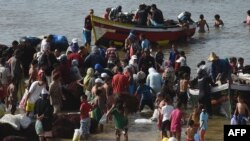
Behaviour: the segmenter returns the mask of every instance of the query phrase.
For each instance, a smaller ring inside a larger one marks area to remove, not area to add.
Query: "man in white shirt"
[[[46,89],[46,84],[47,86],[46,81],[47,83],[46,78],[46,77],[47,76],[43,75],[42,76],[39,80],[32,83],[29,89],[29,90],[28,94],[26,98],[26,103],[25,101],[26,105],[25,109],[26,111],[26,115],[29,116],[30,112],[33,112],[34,111],[34,107],[37,100],[39,99],[42,89]]]
[[[175,61],[178,63],[180,63],[180,67],[185,66],[187,66],[185,52],[184,51],[180,51],[180,57]]]
[[[45,53],[43,52],[50,51],[51,46],[51,42],[53,37],[52,35],[48,35],[48,36],[44,38],[41,42],[41,47],[40,52]]]
[[[162,115],[162,127],[161,125],[162,129],[162,135],[161,133],[162,138],[166,137],[170,137],[171,135],[170,128],[170,121],[171,113],[174,109],[174,107],[170,104],[170,100],[164,99],[166,100],[164,100],[166,104],[162,107],[161,111]],[[170,132],[170,136],[167,135],[167,131],[169,131]]]

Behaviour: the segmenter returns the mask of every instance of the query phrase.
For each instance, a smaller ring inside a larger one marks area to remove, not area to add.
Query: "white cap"
[[[106,78],[110,76],[106,73],[101,73],[101,77],[104,78]]]
[[[77,38],[73,38],[72,41],[72,43],[77,43],[78,41],[78,39]]]
[[[102,79],[100,78],[96,78],[95,81],[95,83],[104,83]]]
[[[42,96],[44,94],[49,94],[48,90],[45,88],[43,88],[41,92]]]

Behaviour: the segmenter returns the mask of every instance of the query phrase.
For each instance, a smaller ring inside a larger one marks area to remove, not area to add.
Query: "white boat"
[[[250,86],[245,84],[240,84],[234,83],[229,85],[229,83],[225,83],[227,84],[223,84],[219,86],[213,87],[211,89],[211,93],[214,93],[219,92],[225,90],[230,90],[228,89],[233,90],[246,91],[250,91]],[[188,93],[192,95],[197,95],[199,94],[199,90],[197,89],[188,89]]]

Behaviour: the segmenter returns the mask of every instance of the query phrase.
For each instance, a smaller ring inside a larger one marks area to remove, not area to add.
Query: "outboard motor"
[[[119,21],[125,23],[132,23],[132,21],[134,14],[132,13],[119,13]]]
[[[193,22],[193,20],[191,18],[191,13],[186,11],[185,11],[181,13],[177,16],[178,21],[181,23],[189,22]]]

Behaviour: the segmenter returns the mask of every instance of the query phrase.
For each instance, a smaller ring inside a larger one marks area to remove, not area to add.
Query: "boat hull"
[[[231,89],[230,90],[244,91],[246,91],[250,92],[250,87],[249,85],[239,84],[231,84],[230,87],[228,83],[227,83],[225,84],[211,88],[211,93],[215,93],[227,90]],[[199,90],[197,89],[188,89],[189,94],[194,95],[199,95]]]
[[[160,44],[166,44],[170,42],[178,40],[186,37],[186,32],[183,28],[179,26],[159,27],[139,27],[135,25],[111,21],[96,16],[92,16],[92,23],[95,41],[101,40],[102,41],[107,41],[112,40],[116,42],[119,45],[123,46],[125,40],[129,34],[131,30],[135,31],[135,32],[137,36],[142,33],[152,42]],[[195,34],[196,26],[197,25],[194,24],[190,25],[190,30],[189,32],[192,37]]]

